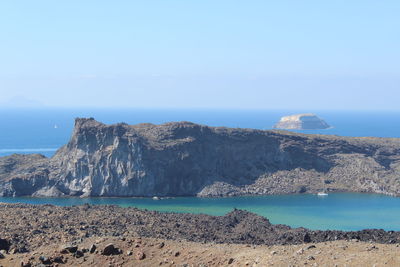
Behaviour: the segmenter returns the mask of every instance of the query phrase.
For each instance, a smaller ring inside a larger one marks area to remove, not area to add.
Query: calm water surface
[[[135,207],[152,210],[172,212],[202,213],[214,215],[223,215],[235,208],[245,209],[266,217],[273,223],[287,224],[293,227],[305,227],[313,229],[359,230],[369,228],[381,228],[387,230],[400,230],[400,198],[373,194],[341,193],[337,193],[324,197],[306,194],[244,197],[220,198],[205,198],[185,197],[157,200],[146,198],[30,198],[0,198],[0,202],[14,203],[18,202],[34,204],[50,204],[64,206],[80,205],[86,203],[97,205],[115,204],[124,207]]]
[[[124,110],[88,109],[84,110],[58,109],[26,110],[22,109],[0,109],[0,157],[14,153],[40,153],[51,157],[57,149],[68,142],[72,131],[75,117],[94,117],[98,120],[107,123],[125,122],[131,124],[146,122],[157,124],[172,121],[190,121],[206,125],[263,129],[271,129],[281,116],[298,113],[309,112],[314,112],[325,120],[334,128],[326,130],[303,132],[312,134],[319,133],[353,136],[400,137],[400,112],[344,112],[301,110],[282,110],[278,111],[262,110],[192,110],[128,109]],[[230,211],[235,207],[255,212],[270,219],[272,223],[281,223],[296,227],[302,226],[314,229],[330,229],[357,230],[367,228],[382,228],[388,230],[400,230],[400,199],[387,196],[364,194],[332,194],[324,198],[313,195],[303,195],[223,198],[219,199],[199,198],[176,198],[157,201],[150,199],[126,198],[91,198],[87,199],[71,198],[40,198],[0,198],[1,202],[22,202],[36,204],[46,203],[65,206],[88,203],[95,204],[116,204],[124,207],[133,206],[152,210],[181,212],[204,213],[215,215],[222,215]]]
[[[373,112],[369,111],[361,112],[299,110],[207,110],[151,109],[83,109],[79,110],[69,109],[40,109],[36,110],[18,109],[0,109],[0,157],[14,153],[40,153],[51,157],[57,149],[68,142],[71,135],[75,117],[93,117],[99,121],[106,123],[112,123],[125,122],[129,124],[134,124],[146,122],[157,124],[173,121],[186,121],[213,126],[219,126],[261,129],[265,130],[270,129],[282,116],[299,113],[314,112],[334,128],[323,130],[308,130],[302,132],[313,134],[319,133],[352,136],[400,137],[400,112]]]

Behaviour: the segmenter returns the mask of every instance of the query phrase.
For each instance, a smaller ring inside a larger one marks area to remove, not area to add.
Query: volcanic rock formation
[[[323,120],[318,117],[314,114],[295,114],[297,115],[293,115],[282,117],[280,120],[274,127],[275,128],[280,129],[303,130],[307,130],[326,129],[331,127]]]
[[[323,135],[309,135],[279,131],[270,131],[203,126],[187,122],[176,122],[159,125],[147,124],[130,125],[124,124],[106,125],[91,119],[76,119],[73,134],[68,144],[59,149],[53,157],[49,158],[39,155],[13,155],[0,158],[0,196],[144,196],[219,196],[253,194],[314,193],[321,190],[336,191],[371,192],[396,195],[400,195],[400,139],[378,138],[353,138]]]

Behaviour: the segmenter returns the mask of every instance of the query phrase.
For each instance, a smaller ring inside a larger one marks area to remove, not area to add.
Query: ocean
[[[176,212],[205,213],[215,215],[222,215],[235,208],[240,208],[248,210],[269,218],[272,223],[286,224],[295,227],[306,227],[312,229],[358,230],[368,228],[381,228],[387,230],[400,230],[400,198],[373,194],[363,194],[344,193],[340,194],[330,194],[326,197],[305,194],[291,195],[220,198],[174,198],[157,201],[144,198],[28,198],[24,197],[12,198],[0,198],[0,202],[21,202],[35,204],[41,204],[45,203],[64,206],[88,203],[95,204],[113,204],[126,207],[131,206],[153,210]],[[286,110],[277,111],[261,110],[177,110],[169,109],[165,110],[157,109],[82,109],[78,110],[68,109],[42,109],[38,110],[20,109],[0,109],[0,156],[9,155],[15,153],[40,153],[49,157],[53,155],[57,149],[68,142],[74,125],[74,117],[93,117],[99,121],[106,123],[115,123],[122,122],[133,124],[146,122],[158,124],[173,121],[189,121],[205,125],[262,129],[270,129],[283,116],[298,113],[302,113],[306,111]],[[330,129],[314,131],[309,130],[300,132],[312,134],[330,134],[348,136],[400,137],[400,112],[355,112],[313,111],[333,127]]]
[[[75,117],[93,117],[97,120],[106,123],[113,123],[124,122],[130,124],[145,123],[152,123],[157,124],[174,121],[186,121],[213,126],[220,126],[269,130],[282,116],[311,111],[297,110],[231,110],[171,109],[49,109],[0,109],[0,156],[9,155],[15,153],[40,153],[51,157],[57,149],[68,142],[73,128]],[[347,136],[400,137],[400,112],[342,111],[312,111],[333,127],[325,130],[309,130],[300,132],[312,134],[329,134]]]
[[[214,215],[223,215],[231,211],[235,208],[251,211],[267,218],[274,224],[285,224],[294,227],[304,227],[316,230],[357,230],[374,228],[400,231],[400,198],[375,194],[345,193],[337,193],[322,197],[309,194],[231,197],[223,198],[209,198],[181,197],[156,200],[149,198],[34,198],[30,197],[0,198],[0,202],[38,204],[49,204],[63,206],[81,205],[86,203],[96,205],[115,205],[167,212],[200,213]]]

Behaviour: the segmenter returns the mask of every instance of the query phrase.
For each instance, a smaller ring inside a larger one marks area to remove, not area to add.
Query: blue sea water
[[[28,197],[8,198],[0,198],[0,202],[15,203],[19,202],[33,204],[50,204],[62,206],[68,206],[85,204],[102,205],[111,204],[126,207],[136,207],[144,209],[171,212],[203,213],[213,215],[223,215],[235,208],[244,209],[266,217],[274,224],[285,224],[295,227],[306,227],[312,229],[357,230],[375,228],[390,230],[400,230],[400,198],[374,194],[344,193],[336,193],[323,197],[307,194],[262,196],[219,198],[207,198],[185,197],[162,199],[157,201],[150,198],[32,198]]]
[[[188,121],[213,126],[219,126],[264,129],[270,129],[282,116],[310,111],[298,110],[209,110],[194,109],[190,110],[178,109],[82,109],[78,110],[72,109],[0,109],[0,156],[8,155],[14,153],[40,153],[50,157],[56,149],[68,142],[73,128],[75,117],[92,117],[104,123],[112,123],[125,122],[129,124],[133,124],[146,122],[158,124],[173,121]],[[318,133],[351,136],[400,137],[400,112],[378,112],[313,111],[333,127],[332,129],[313,131],[309,130],[301,132],[313,134]]]
[[[151,199],[131,198],[90,198],[86,199],[72,198],[0,198],[0,202],[23,202],[37,204],[47,203],[57,205],[76,205],[85,203],[100,204],[115,204],[123,206],[135,206],[141,208],[163,211],[202,213],[217,215],[222,215],[236,207],[252,211],[269,218],[272,223],[281,223],[296,227],[302,226],[314,229],[328,229],[357,230],[367,228],[382,228],[388,230],[400,230],[400,198],[369,194],[331,194],[327,197],[323,198],[312,195],[294,195],[251,197],[241,197],[214,199],[204,198],[177,198],[155,201]],[[187,121],[214,126],[220,126],[261,129],[270,129],[283,116],[291,114],[309,112],[302,110],[281,110],[277,111],[263,110],[178,110],[170,109],[166,110],[154,109],[84,109],[80,110],[66,109],[0,109],[0,156],[9,155],[15,153],[40,153],[51,157],[57,149],[68,142],[74,125],[74,117],[92,117],[104,123],[112,123],[125,122],[129,124],[148,122],[157,124],[172,121]],[[400,137],[400,112],[355,112],[313,111],[334,128],[316,131],[301,131],[305,133],[314,134],[318,133],[350,136]]]

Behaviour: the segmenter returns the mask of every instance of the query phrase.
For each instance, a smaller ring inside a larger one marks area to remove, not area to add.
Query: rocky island
[[[96,196],[223,196],[269,194],[314,193],[324,190],[330,192],[340,191],[381,193],[400,196],[400,139],[392,138],[355,138],[324,135],[311,135],[280,131],[270,131],[206,126],[187,122],[175,122],[158,125],[150,124],[127,125],[123,123],[108,125],[99,122],[92,118],[77,118],[70,142],[58,150],[51,159],[38,154],[26,155],[16,154],[0,158],[0,196],[79,196],[83,197]]]
[[[279,122],[275,125],[274,124],[274,128],[278,129],[299,130],[309,130],[326,129],[331,127],[325,122],[325,121],[315,115],[316,114],[309,113],[305,114],[299,114],[287,116],[282,117]]]
[[[269,131],[212,127],[185,122],[176,122],[159,125],[147,124],[130,125],[122,124],[107,125],[90,118],[76,120],[71,140],[50,158],[39,155],[13,155],[0,158],[0,196],[7,196],[192,196],[213,196],[317,192],[321,190],[367,192],[400,195],[399,181],[400,173],[400,139],[380,138],[352,138],[323,135],[310,135],[281,131]],[[236,209],[223,216],[197,214],[166,213],[114,206],[95,206],[87,205],[67,207],[48,205],[0,204],[0,266],[111,266],[324,266],[328,261],[340,266],[399,266],[398,247],[400,243],[400,232],[373,229],[358,231],[312,230],[272,224],[268,219],[246,211]]]

